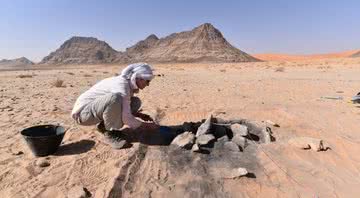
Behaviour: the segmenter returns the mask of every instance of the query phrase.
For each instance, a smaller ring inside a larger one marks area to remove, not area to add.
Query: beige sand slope
[[[113,75],[120,70],[123,66],[73,66],[27,71],[1,71],[0,76],[0,111],[2,131],[0,135],[0,191],[1,197],[73,197],[77,186],[84,187],[95,197],[346,197],[357,197],[360,193],[360,160],[359,109],[356,105],[348,103],[349,98],[359,91],[360,83],[360,58],[350,59],[330,59],[325,61],[289,62],[285,64],[271,62],[224,64],[205,64],[191,65],[177,64],[155,65],[156,73],[164,76],[155,78],[151,85],[139,95],[143,100],[145,111],[160,115],[161,123],[165,125],[181,124],[185,121],[198,121],[204,118],[211,112],[226,112],[218,115],[224,118],[245,118],[258,121],[271,120],[279,124],[280,128],[272,128],[277,141],[252,149],[253,158],[242,165],[252,171],[253,176],[230,179],[223,179],[215,176],[226,167],[219,165],[219,169],[207,169],[207,165],[215,168],[220,162],[215,163],[204,154],[193,154],[183,151],[172,151],[167,146],[152,146],[135,144],[130,148],[122,150],[114,150],[102,143],[100,134],[95,131],[94,127],[84,127],[75,125],[68,115],[77,96],[99,80]],[[34,158],[25,144],[19,132],[22,128],[44,123],[58,123],[70,128],[58,153],[45,158]],[[322,139],[331,146],[331,150],[321,152],[299,149],[288,141],[298,137],[309,137]],[[64,81],[64,87],[54,87],[53,83],[57,78]],[[50,166],[42,168],[37,165],[41,159],[48,161]],[[236,160],[236,155],[224,154],[224,160]],[[341,96],[344,100],[335,100],[323,98],[325,96]]]
[[[254,54],[253,56],[259,59],[267,61],[287,61],[306,60],[320,59],[339,58],[344,58],[349,57],[359,51],[360,50],[348,50],[350,51],[346,51],[337,53],[321,54],[307,55],[299,55],[279,54]]]

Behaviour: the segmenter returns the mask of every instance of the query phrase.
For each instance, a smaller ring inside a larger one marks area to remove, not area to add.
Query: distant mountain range
[[[0,60],[0,66],[7,67],[13,67],[26,66],[33,65],[34,63],[28,59],[24,57],[20,57],[22,58],[13,59],[7,60],[9,59],[4,59]]]
[[[178,62],[245,62],[260,61],[260,60],[234,47],[223,37],[222,33],[209,23],[205,23],[191,30],[178,33],[174,33],[168,36],[159,39],[156,35],[152,34],[145,39],[126,49],[126,52],[119,52],[115,50],[107,43],[91,37],[73,37],[62,44],[59,49],[51,53],[42,60],[39,64],[88,64],[111,63],[127,63],[144,61],[157,63]]]
[[[329,54],[307,55],[269,54],[260,54],[250,55],[238,49],[230,44],[223,36],[221,32],[209,23],[205,23],[189,31],[185,31],[171,34],[163,38],[159,38],[153,34],[149,35],[146,39],[140,41],[128,48],[123,52],[114,50],[109,44],[96,38],[75,36],[64,42],[59,48],[42,59],[39,64],[57,65],[70,64],[97,64],[120,63],[147,62],[154,63],[181,63],[204,62],[242,62],[267,61],[285,61],[304,60],[324,58],[360,57],[360,50],[356,50]],[[33,65],[34,63],[24,57],[18,59],[8,60],[4,59],[0,61],[0,66],[10,66],[8,67]]]

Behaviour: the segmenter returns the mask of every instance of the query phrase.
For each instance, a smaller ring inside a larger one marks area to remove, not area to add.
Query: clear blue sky
[[[14,58],[24,56],[37,62],[56,49],[66,40],[75,35],[82,36],[91,36],[107,42],[115,49],[121,51],[153,33],[160,37],[164,37],[171,33],[189,30],[205,22],[211,23],[222,32],[226,39],[235,46],[248,53],[280,53],[303,54],[335,52],[360,48],[360,0],[354,0],[262,0],[224,0],[220,1],[202,0],[131,0],[127,1],[115,0],[57,0],[1,0],[0,5],[0,58]]]

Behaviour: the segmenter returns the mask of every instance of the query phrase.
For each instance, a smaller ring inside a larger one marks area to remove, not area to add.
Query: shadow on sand
[[[90,150],[95,144],[95,142],[91,140],[82,140],[80,141],[71,143],[63,145],[60,146],[58,150],[54,155],[58,156],[69,155],[74,155],[84,153]]]
[[[161,126],[159,130],[155,131],[139,131],[125,130],[120,132],[125,136],[129,143],[134,143],[138,142],[147,145],[158,145],[162,146],[169,145],[176,136],[185,131],[182,131],[182,125],[179,125],[175,126]]]

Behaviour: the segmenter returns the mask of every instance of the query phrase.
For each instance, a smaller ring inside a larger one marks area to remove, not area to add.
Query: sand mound
[[[345,58],[350,56],[359,51],[357,50],[349,50],[351,51],[346,51],[342,52],[325,54],[302,55],[298,55],[280,54],[254,54],[253,56],[259,59],[269,61],[292,61],[307,60],[322,59],[341,58]]]

